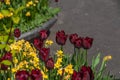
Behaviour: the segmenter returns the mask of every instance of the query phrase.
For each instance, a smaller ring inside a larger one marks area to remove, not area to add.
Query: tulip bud
[[[31,71],[31,75],[29,76],[31,76],[31,80],[43,80],[42,77],[42,75],[39,69],[34,69]]]
[[[83,38],[83,47],[84,49],[88,49],[91,48],[93,42],[93,38],[85,37],[87,38]]]
[[[19,38],[21,34],[21,32],[19,28],[16,28],[14,31],[14,36],[17,38]]]
[[[29,76],[29,73],[27,71],[23,70],[21,71],[17,71],[15,75],[15,80],[28,80]]]
[[[65,45],[67,38],[67,36],[63,30],[62,31],[58,31],[56,34],[56,41],[58,44],[59,45]]]
[[[45,64],[47,69],[49,69],[50,70],[54,68],[54,62],[52,58],[49,58],[46,62]]]

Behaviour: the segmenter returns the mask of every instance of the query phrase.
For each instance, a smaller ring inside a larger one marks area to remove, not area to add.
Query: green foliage
[[[12,65],[12,62],[8,60],[2,60],[4,61],[0,62],[1,64],[8,65],[8,66]]]

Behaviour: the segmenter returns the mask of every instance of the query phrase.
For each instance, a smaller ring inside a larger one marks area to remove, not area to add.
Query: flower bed
[[[60,49],[56,51],[56,52],[53,56],[50,52],[50,47],[53,43],[53,41],[47,39],[49,35],[49,34],[48,30],[41,30],[39,33],[40,37],[39,38],[35,38],[33,44],[29,42],[24,40],[20,40],[11,42],[12,41],[8,40],[9,45],[8,43],[4,48],[1,48],[0,63],[0,69],[1,67],[0,74],[0,79],[5,80],[113,80],[113,78],[108,75],[103,75],[106,67],[105,65],[109,59],[110,60],[113,57],[109,56],[105,56],[102,61],[100,68],[101,69],[96,70],[100,61],[100,54],[92,59],[92,64],[88,66],[87,53],[88,55],[87,51],[92,47],[93,42],[93,38],[88,37],[82,38],[84,37],[80,37],[75,33],[76,34],[67,35],[63,30],[56,33],[56,42],[60,47]],[[73,44],[74,48],[74,53],[69,55],[64,53],[64,51],[63,47],[66,43],[67,38],[69,38],[70,42]],[[15,37],[19,38],[20,36],[20,31],[19,29],[15,29],[14,34]]]
[[[17,0],[0,0],[0,27],[1,25],[0,31],[1,31],[0,33],[4,33],[4,30],[7,29],[11,29],[11,27],[16,28],[16,27],[20,29],[22,33],[29,31],[35,28],[36,27],[40,27],[44,23],[52,18],[59,12],[59,8],[53,8],[49,6],[49,0],[21,0],[23,1]]]

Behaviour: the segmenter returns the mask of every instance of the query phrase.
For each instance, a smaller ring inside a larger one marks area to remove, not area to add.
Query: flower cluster
[[[0,24],[2,25],[0,31],[2,31],[6,28],[7,29],[11,29],[11,27],[14,28],[20,28],[20,29],[22,33],[30,30],[36,28],[34,27],[38,27],[41,24],[47,21],[51,18],[55,16],[59,11],[59,9],[57,8],[51,8],[49,5],[49,1],[47,0],[21,0],[23,1],[16,0],[18,1],[12,0],[0,0]],[[8,24],[10,25],[7,25]]]
[[[95,58],[93,58],[91,67],[88,65],[87,54],[88,54],[87,51],[92,47],[93,39],[93,38],[88,37],[82,38],[84,37],[77,37],[79,36],[75,33],[76,34],[67,35],[63,30],[56,33],[56,43],[61,46],[59,50],[57,50],[56,54],[50,54],[50,47],[53,43],[53,41],[47,39],[50,33],[49,30],[41,30],[39,33],[39,38],[35,38],[32,45],[30,42],[23,40],[14,41],[11,45],[10,43],[9,48],[7,51],[0,59],[0,69],[3,70],[3,76],[0,74],[0,78],[3,78],[3,80],[7,80],[5,79],[12,80],[53,80],[51,79],[58,80],[112,80],[112,78],[108,75],[107,77],[102,75],[105,68],[106,62],[113,58],[109,55],[104,57],[102,63],[100,67],[100,70],[97,71],[96,68],[100,61],[100,54]],[[68,36],[70,41],[74,46],[74,53],[72,54],[65,54],[63,48],[66,43]],[[14,30],[14,36],[18,38],[19,38],[20,34],[20,30],[18,28]]]

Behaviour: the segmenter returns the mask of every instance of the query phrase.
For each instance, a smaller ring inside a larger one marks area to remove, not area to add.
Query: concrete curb
[[[17,40],[21,39],[30,40],[38,36],[39,36],[39,31],[43,29],[47,29],[47,30],[51,28],[57,20],[57,16],[55,16],[55,17],[49,20],[41,26],[38,27],[28,32],[21,34],[22,35],[18,38],[14,38]]]

